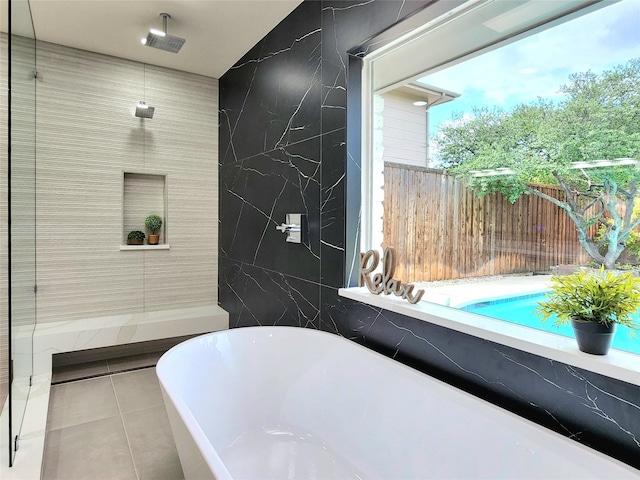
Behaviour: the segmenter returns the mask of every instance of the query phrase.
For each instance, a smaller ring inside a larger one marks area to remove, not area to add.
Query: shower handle
[[[286,221],[280,225],[276,225],[275,229],[287,234],[286,241],[290,243],[304,243],[307,237],[306,228],[306,214],[286,214]]]
[[[279,226],[274,227],[277,228],[275,229],[282,231],[283,233],[294,232],[299,232],[300,230],[300,225],[294,224],[286,224],[284,223]]]

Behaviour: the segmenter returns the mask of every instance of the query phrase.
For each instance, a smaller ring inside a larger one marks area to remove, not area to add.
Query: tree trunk
[[[545,194],[534,188],[528,188],[531,193],[553,203],[564,210],[576,227],[579,242],[591,258],[606,269],[615,269],[616,262],[624,250],[629,231],[638,225],[639,219],[632,220],[630,210],[632,210],[636,194],[635,184],[632,184],[631,193],[626,194],[625,208],[626,212],[624,218],[620,216],[616,210],[617,202],[616,203],[617,184],[609,180],[605,182],[605,192],[602,198],[603,209],[599,214],[600,218],[605,211],[614,224],[608,225],[605,234],[607,238],[607,251],[603,256],[600,252],[598,244],[588,236],[588,230],[592,224],[585,216],[585,212],[581,210],[576,201],[572,198],[573,194],[561,177],[556,174],[558,180],[567,197],[568,201],[563,201]]]

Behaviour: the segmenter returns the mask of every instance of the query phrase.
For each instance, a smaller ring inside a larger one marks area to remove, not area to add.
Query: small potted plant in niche
[[[547,300],[539,302],[538,313],[543,321],[554,318],[554,325],[571,323],[580,350],[586,353],[606,356],[618,323],[635,330],[640,326],[633,317],[640,307],[640,280],[629,272],[623,273],[601,269],[599,270],[582,270],[566,276],[553,276],[551,290],[547,295]]]
[[[150,214],[145,220],[145,225],[150,233],[148,237],[148,244],[153,245],[157,245],[159,242],[159,234],[155,233],[161,229],[162,225],[162,219],[159,215],[155,214]]]
[[[135,230],[137,231],[132,231],[128,234],[127,239],[127,244],[132,245],[142,245],[145,238],[145,234],[141,231]]]

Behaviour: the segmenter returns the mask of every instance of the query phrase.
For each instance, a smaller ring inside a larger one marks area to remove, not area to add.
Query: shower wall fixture
[[[308,233],[307,214],[300,214],[286,213],[286,223],[276,226],[276,230],[279,230],[287,235],[286,241],[292,243],[307,243],[308,239]]]
[[[144,45],[177,54],[185,42],[185,39],[167,34],[167,27],[168,19],[172,17],[166,13],[159,13],[163,20],[163,30],[151,29],[150,30],[146,38],[141,38],[141,43]]]
[[[153,118],[155,107],[150,106],[141,100],[136,106],[135,116],[141,118],[149,118],[149,119]]]

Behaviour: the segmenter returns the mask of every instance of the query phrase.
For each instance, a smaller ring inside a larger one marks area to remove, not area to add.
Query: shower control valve
[[[286,222],[276,226],[275,229],[287,234],[286,241],[292,243],[302,243],[306,241],[307,229],[306,214],[286,214]]]
[[[300,226],[295,224],[286,224],[284,223],[279,226],[276,226],[276,229],[282,231],[283,233],[294,232],[299,232],[300,230]]]

